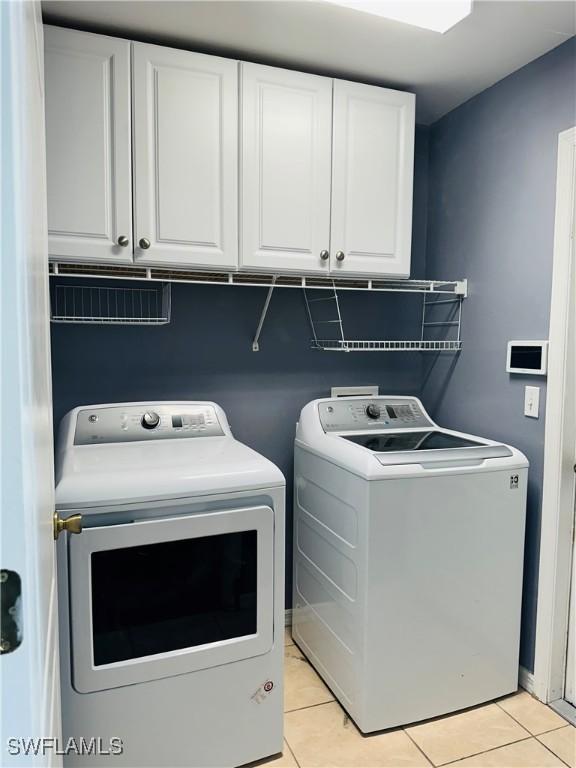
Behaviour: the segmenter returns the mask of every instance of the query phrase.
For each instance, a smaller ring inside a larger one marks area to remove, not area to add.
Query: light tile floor
[[[419,768],[423,766],[462,766],[480,768],[576,768],[576,729],[549,708],[523,691],[476,708],[409,727],[363,736],[344,712],[292,640],[287,629],[285,655],[285,748],[282,755],[257,764],[263,766],[306,768]]]

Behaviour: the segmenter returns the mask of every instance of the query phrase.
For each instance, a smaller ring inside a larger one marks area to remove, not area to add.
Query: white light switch
[[[539,403],[540,387],[526,386],[525,389],[524,415],[533,418],[538,418],[539,414]]]

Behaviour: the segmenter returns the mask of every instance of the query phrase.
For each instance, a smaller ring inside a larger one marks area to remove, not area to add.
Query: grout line
[[[507,715],[524,730],[532,736],[536,736],[531,731],[522,724],[519,720],[506,710],[502,707],[500,705],[499,701],[494,701],[494,702],[499,708],[499,709]]]
[[[521,722],[513,715],[504,708],[500,706],[500,702],[501,701],[497,700],[493,702],[506,714],[532,736],[537,737],[546,733],[549,733],[562,728],[568,724],[566,720],[562,725],[557,726],[541,732],[537,734],[532,732]]]
[[[422,754],[425,759],[429,764],[429,765],[434,766],[434,764],[431,760],[417,743],[412,737],[405,729],[402,729],[402,732],[406,734],[410,741],[414,744],[418,751]]]
[[[544,743],[537,737],[536,737],[539,743],[546,749],[550,752],[565,765],[570,768],[572,767],[562,759],[551,747]],[[569,727],[572,725],[568,722],[565,727]],[[544,733],[551,733],[551,731],[548,731]],[[554,730],[560,730],[559,728]],[[544,734],[539,735],[545,735]]]
[[[564,724],[532,735],[536,738],[543,735],[554,732],[554,731],[559,730],[570,725],[570,723],[566,722]],[[527,731],[528,729],[524,726]]]
[[[294,712],[317,707],[332,703],[336,701],[334,698],[329,700],[310,705],[308,705],[287,710],[284,710],[284,715]]]
[[[490,700],[482,702],[455,711],[447,712],[443,714],[430,717],[423,720],[419,720],[404,724],[402,727],[406,729],[411,728],[416,728],[416,727],[446,720],[450,717],[468,713],[486,708],[496,703],[496,700]]]
[[[509,742],[500,745],[483,751],[467,755],[445,763],[438,764],[437,768],[456,764],[462,760],[490,753],[507,746],[520,743],[526,741],[532,740],[536,740],[535,737],[530,734],[529,736]]]
[[[285,734],[284,737],[284,741],[298,768],[301,768],[300,764],[297,758],[296,757],[294,750],[289,743],[287,738]]]

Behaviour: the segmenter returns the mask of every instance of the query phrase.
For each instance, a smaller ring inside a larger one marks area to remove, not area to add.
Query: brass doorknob
[[[345,258],[345,253],[341,250],[336,253],[336,260],[340,262],[342,262]]]
[[[61,518],[57,512],[54,512],[53,517],[53,528],[54,540],[58,539],[59,535],[62,531],[66,531],[71,534],[79,534],[82,530],[82,517],[79,513],[66,518]]]
[[[149,249],[151,244],[149,239],[145,238],[141,238],[139,241],[139,245],[141,249]]]
[[[120,235],[117,240],[117,244],[122,247],[127,247],[129,244],[129,238],[124,235]]]

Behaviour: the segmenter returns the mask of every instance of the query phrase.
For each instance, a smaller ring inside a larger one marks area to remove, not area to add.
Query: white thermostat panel
[[[547,363],[548,341],[530,341],[518,340],[508,342],[506,371],[509,373],[520,374],[546,375],[547,371]]]

